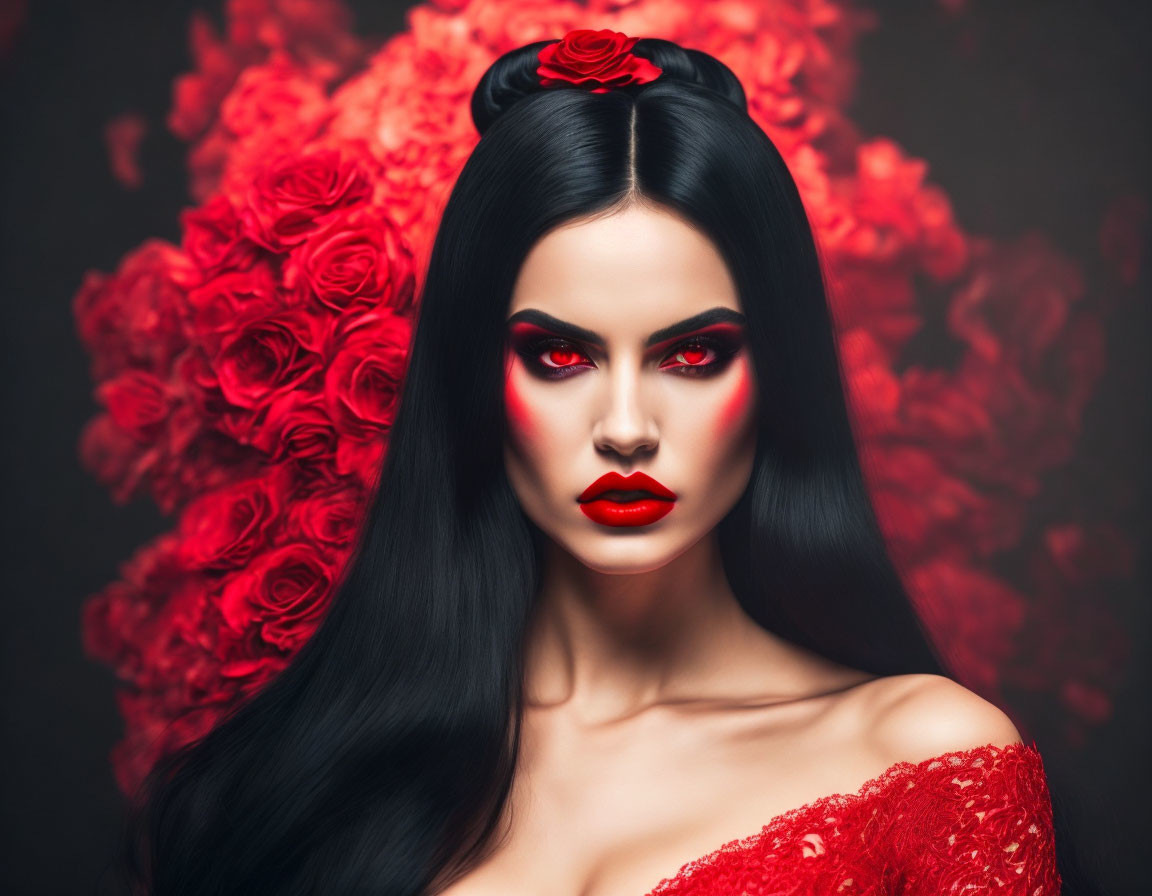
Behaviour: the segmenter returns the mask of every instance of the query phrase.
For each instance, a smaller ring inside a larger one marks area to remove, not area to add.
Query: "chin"
[[[614,533],[608,536],[599,536],[594,543],[587,539],[581,539],[579,544],[559,542],[573,558],[592,571],[609,575],[630,575],[647,573],[660,569],[673,561],[691,547],[690,543],[672,542],[665,533],[635,530],[620,534]]]

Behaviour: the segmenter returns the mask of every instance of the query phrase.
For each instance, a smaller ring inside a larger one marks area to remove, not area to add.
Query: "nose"
[[[640,372],[633,365],[615,364],[603,380],[605,393],[601,402],[602,411],[593,425],[593,439],[598,450],[614,452],[627,457],[639,452],[655,450],[659,440],[658,427],[645,395]]]

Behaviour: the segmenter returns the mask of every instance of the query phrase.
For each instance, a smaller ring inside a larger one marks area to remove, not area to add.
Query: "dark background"
[[[0,737],[0,893],[92,893],[120,824],[120,801],[107,756],[121,732],[111,671],[83,657],[79,610],[86,597],[117,577],[117,566],[135,547],[171,526],[147,500],[118,508],[76,461],[79,429],[95,410],[85,354],[74,335],[70,302],[86,268],[114,269],[121,255],[152,235],[178,241],[177,212],[187,201],[182,144],[163,129],[173,77],[190,66],[185,45],[187,16],[196,7],[219,13],[219,2],[30,1],[0,57],[0,263],[2,396],[3,602],[0,606]],[[1016,2],[973,0],[967,4],[873,0],[880,26],[861,40],[859,91],[851,113],[866,134],[889,136],[931,165],[929,177],[950,195],[960,224],[969,232],[1009,238],[1035,227],[1090,269],[1103,210],[1119,194],[1149,191],[1152,4],[1123,0]],[[1136,496],[1114,519],[1141,539],[1140,569],[1121,614],[1132,630],[1135,661],[1112,720],[1092,733],[1081,751],[1044,751],[1049,773],[1072,783],[1065,795],[1087,821],[1080,840],[1106,893],[1144,892],[1149,732],[1148,518],[1150,422],[1148,274],[1143,273],[1139,300],[1118,309],[1109,323],[1109,370],[1086,416],[1077,458],[1059,473],[1089,496],[1097,482],[1118,483]],[[126,111],[142,112],[151,126],[140,153],[145,177],[142,189],[126,191],[112,177],[102,139],[106,120]],[[386,35],[402,28],[405,4],[353,2],[360,33]],[[0,13],[9,21],[19,4],[0,0]],[[1024,717],[1024,723],[1043,731],[1045,719]]]

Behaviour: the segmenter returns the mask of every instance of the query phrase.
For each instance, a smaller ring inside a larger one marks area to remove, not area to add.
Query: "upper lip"
[[[615,471],[611,471],[601,476],[585,489],[578,498],[579,503],[593,500],[605,492],[614,490],[631,491],[647,491],[654,497],[667,500],[676,500],[676,494],[651,477],[640,471],[636,471],[626,477]]]

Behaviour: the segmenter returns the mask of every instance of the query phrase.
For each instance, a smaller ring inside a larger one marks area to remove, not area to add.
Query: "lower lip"
[[[580,503],[581,511],[593,521],[604,525],[616,527],[631,527],[648,525],[657,521],[665,516],[673,509],[675,501],[650,498],[625,502],[620,502],[603,499],[598,499]]]

